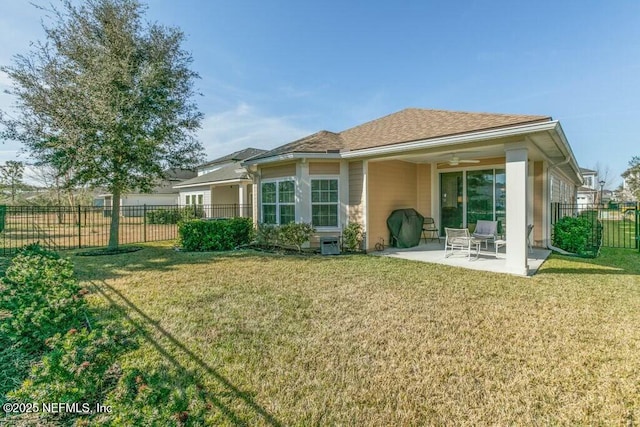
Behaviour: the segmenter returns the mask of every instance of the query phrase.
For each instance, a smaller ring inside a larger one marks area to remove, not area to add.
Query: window
[[[186,195],[185,200],[185,204],[188,205],[190,204],[190,197],[191,197],[190,195]]]
[[[269,224],[287,224],[291,222],[295,222],[295,184],[293,180],[288,179],[279,181],[263,182],[261,186],[262,204],[262,222]]]
[[[203,205],[203,195],[201,194],[199,195],[198,196],[198,205]]]
[[[593,177],[594,176],[584,176],[584,180],[585,186],[593,189],[594,188]]]
[[[338,203],[339,199],[338,186],[338,179],[315,179],[311,181],[312,222],[313,227],[338,227]]]

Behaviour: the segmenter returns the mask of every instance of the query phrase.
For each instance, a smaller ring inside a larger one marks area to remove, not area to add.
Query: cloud
[[[208,160],[222,156],[248,147],[268,149],[293,141],[311,133],[309,130],[300,127],[293,123],[290,117],[285,116],[281,117],[265,115],[246,103],[241,103],[233,109],[216,114],[207,115],[203,121],[198,137],[205,148]]]

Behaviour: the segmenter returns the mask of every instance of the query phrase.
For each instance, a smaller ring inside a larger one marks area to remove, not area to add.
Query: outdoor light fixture
[[[603,200],[603,188],[605,184],[605,182],[606,181],[603,180],[599,181],[600,187],[600,204],[604,205]]]

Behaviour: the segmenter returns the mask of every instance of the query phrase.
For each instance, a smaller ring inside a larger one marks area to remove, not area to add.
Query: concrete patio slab
[[[500,273],[513,274],[506,267],[506,261],[505,246],[499,249],[497,259],[496,256],[494,246],[490,244],[487,249],[482,248],[477,260],[473,251],[470,260],[465,252],[455,250],[454,255],[444,258],[444,242],[439,243],[434,241],[411,248],[401,249],[391,247],[379,252],[372,252],[371,254],[377,256],[386,256],[424,262],[434,263],[457,267]],[[552,251],[539,248],[533,248],[528,255],[528,276],[534,275]]]

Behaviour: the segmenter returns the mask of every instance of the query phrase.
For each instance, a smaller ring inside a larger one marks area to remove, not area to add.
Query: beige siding
[[[394,209],[405,208],[417,208],[417,164],[393,160],[394,161],[368,162],[368,187],[367,191],[368,197],[368,246],[369,251],[383,238],[385,245],[389,244],[389,235],[386,224],[387,217]]]
[[[264,167],[260,169],[261,178],[264,179],[276,178],[294,176],[296,175],[296,163],[290,163],[282,165],[269,167]]]
[[[543,213],[544,201],[543,197],[544,179],[543,172],[544,170],[542,161],[536,161],[534,164],[534,172],[533,197],[534,201],[533,206],[533,216],[534,220],[533,222],[534,226],[532,239],[534,245],[541,246],[543,239]]]
[[[338,175],[340,172],[340,162],[309,162],[309,175]]]
[[[362,161],[349,162],[349,210],[348,214],[350,222],[357,222],[364,225],[364,190],[363,186],[364,178],[364,166]]]
[[[551,188],[551,202],[570,203],[575,203],[576,188],[574,183],[563,175],[557,172],[552,172],[550,175],[552,179]]]

